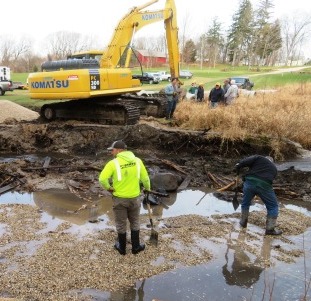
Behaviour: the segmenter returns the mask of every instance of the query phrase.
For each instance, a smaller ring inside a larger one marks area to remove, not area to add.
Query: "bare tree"
[[[1,64],[8,66],[12,68],[14,67],[14,63],[22,56],[27,53],[31,51],[32,40],[30,38],[24,37],[19,38],[21,39],[6,36],[2,36],[0,40],[0,53],[1,57],[0,58]]]
[[[84,50],[91,49],[93,42],[91,37],[81,35],[81,34],[73,32],[60,31],[55,33],[54,33],[47,36],[46,40],[48,52],[51,57],[57,60],[62,59],[66,59],[68,55],[73,54],[71,53],[78,52]]]
[[[187,31],[190,29],[188,28],[191,21],[191,17],[189,13],[190,12],[187,12],[183,19],[181,27],[179,29],[179,41],[181,41],[180,45],[181,49],[182,56],[181,57],[181,64],[185,63],[184,62],[184,57],[185,57],[184,53],[183,53],[186,47],[187,35]]]
[[[302,14],[289,17],[285,17],[282,21],[283,38],[286,54],[286,65],[292,65],[293,60],[295,59],[298,54],[300,48],[306,41],[310,37],[311,31],[310,33],[311,27],[311,16],[306,14]]]
[[[9,66],[10,62],[13,58],[13,50],[14,40],[4,37],[5,38],[1,38],[0,51],[1,58],[0,59],[2,64],[6,66]]]

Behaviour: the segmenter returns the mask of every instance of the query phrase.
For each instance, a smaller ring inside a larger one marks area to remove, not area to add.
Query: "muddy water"
[[[87,289],[78,291],[80,295],[91,296],[96,300],[117,301],[121,300],[134,301],[149,301],[155,299],[166,301],[177,301],[191,300],[196,301],[207,300],[299,300],[304,295],[305,287],[305,279],[310,279],[311,229],[299,236],[287,237],[295,245],[301,247],[305,250],[305,257],[298,258],[295,263],[285,263],[278,260],[273,267],[264,269],[255,264],[258,258],[232,244],[230,240],[241,240],[245,239],[243,232],[239,231],[238,220],[231,219],[237,225],[236,229],[227,240],[220,238],[217,244],[207,240],[200,243],[214,253],[214,260],[207,264],[190,267],[181,267],[175,270],[140,281],[136,282],[135,286],[127,290],[115,292],[106,292]],[[83,209],[85,202],[67,191],[53,189],[30,194],[8,193],[0,196],[0,203],[20,203],[34,205],[42,210],[42,220],[48,225],[44,231],[53,231],[63,220],[70,222],[72,226],[69,231],[82,235],[88,234],[101,229],[113,228],[111,207],[112,203],[111,198],[102,198],[92,200],[98,206],[87,209]],[[231,203],[217,199],[212,192],[198,189],[188,189],[171,195],[169,199],[163,199],[161,204],[153,208],[153,213],[158,219],[186,214],[197,214],[207,216],[218,214],[233,213],[234,209]],[[258,236],[260,232],[256,226],[249,225],[248,230],[256,234],[261,243],[253,246],[261,249],[261,255],[265,260],[269,261],[275,247],[283,243],[276,237]],[[299,211],[307,215],[311,215],[310,208],[288,204],[280,204],[290,209]],[[252,210],[265,210],[261,204],[257,203],[252,206]],[[147,214],[146,208],[142,207],[141,214]],[[0,227],[0,235],[6,231]],[[311,298],[309,291],[306,300]]]

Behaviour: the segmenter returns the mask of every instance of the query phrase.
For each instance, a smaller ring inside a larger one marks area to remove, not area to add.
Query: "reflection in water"
[[[144,301],[144,288],[145,280],[144,280],[139,284],[137,289],[133,289],[133,288],[127,290],[123,292],[111,292],[111,296],[109,300],[110,301]]]
[[[0,195],[0,203],[7,204],[27,204],[32,205],[34,203],[42,210],[53,217],[68,221],[78,225],[82,225],[90,221],[95,221],[103,215],[107,215],[111,221],[113,219],[112,206],[112,200],[110,196],[107,197],[95,198],[90,202],[83,200],[67,190],[55,189],[48,189],[48,190],[22,194],[15,192],[10,192]],[[172,217],[189,214],[196,214],[206,216],[210,216],[214,214],[230,214],[235,212],[231,203],[226,201],[220,200],[214,196],[212,192],[199,189],[188,189],[175,193],[171,193],[168,198],[164,197],[160,199],[160,204],[152,207],[153,215],[157,218],[161,218]],[[147,214],[147,209],[144,205],[141,214]],[[256,204],[252,209],[262,210]]]
[[[210,216],[214,214],[231,214],[235,212],[231,202],[224,201],[219,199],[214,196],[213,191],[209,191],[198,189],[189,189],[183,190],[176,193],[171,193],[169,198],[161,198],[160,204],[152,207],[152,211],[153,215],[157,218],[161,218],[174,217],[187,214],[196,214],[204,216]],[[254,208],[258,206],[255,204]],[[145,211],[146,209],[145,205],[144,207]]]
[[[111,221],[113,217],[112,212],[112,201],[110,197],[106,198],[95,199],[90,202],[85,201],[79,198],[75,195],[67,191],[63,190],[53,189],[47,190],[33,193],[33,198],[34,202],[39,208],[47,213],[53,217],[56,217],[60,219],[65,220],[77,225],[82,225],[88,222],[95,222],[99,220],[102,215],[107,215]]]
[[[264,270],[263,261],[267,263],[270,259],[271,245],[271,237],[264,237],[260,257],[257,257],[255,261],[253,262],[245,249],[246,232],[242,229],[238,235],[237,244],[232,243],[231,238],[228,242],[228,246],[227,250],[225,254],[225,263],[222,268],[223,274],[228,285],[236,285],[242,287],[250,287],[259,280],[261,272]],[[230,248],[234,252],[232,265],[230,267],[229,263],[229,252]]]

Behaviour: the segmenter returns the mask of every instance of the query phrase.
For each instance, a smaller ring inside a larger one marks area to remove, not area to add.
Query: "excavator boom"
[[[179,61],[178,34],[176,10],[174,0],[166,0],[166,4],[164,9],[152,11],[144,11],[145,8],[159,0],[153,0],[141,6],[132,8],[129,13],[123,17],[116,28],[109,44],[103,52],[99,61],[91,58],[81,59],[71,59],[56,61],[49,61],[42,64],[42,72],[32,73],[28,76],[29,91],[31,99],[56,100],[87,100],[88,106],[92,106],[93,102],[101,103],[98,110],[105,110],[105,102],[109,103],[109,107],[107,111],[112,112],[115,107],[121,108],[125,104],[130,105],[126,101],[130,94],[141,91],[141,84],[139,80],[133,78],[130,68],[128,68],[129,57],[126,58],[126,66],[121,68],[121,59],[126,57],[126,52],[130,53],[131,45],[135,33],[145,26],[160,21],[164,21],[168,50],[170,70],[172,76],[178,76],[179,72]],[[75,101],[71,101],[70,109],[62,110],[64,102],[60,104],[48,104],[43,107],[40,114],[46,119],[50,120],[60,117],[64,119],[70,119],[73,115],[83,119],[83,114],[76,114],[70,113],[76,110],[81,110],[81,105],[75,105]],[[154,98],[153,103],[146,99],[145,101],[146,105],[150,104],[157,107],[155,116],[160,117],[164,114],[164,104],[163,99],[156,101]],[[136,106],[140,113],[144,113],[144,99],[139,100],[135,97],[130,99],[131,113]],[[112,115],[110,119],[106,113],[97,115],[105,116],[101,121],[113,124],[115,119]],[[129,119],[134,122],[132,116],[126,116],[124,120],[125,125]],[[84,117],[89,120],[89,115]],[[96,56],[101,53],[97,51]]]

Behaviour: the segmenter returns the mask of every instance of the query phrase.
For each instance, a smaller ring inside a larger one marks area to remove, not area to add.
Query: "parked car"
[[[192,78],[193,75],[190,71],[186,70],[180,70],[179,76],[180,78],[184,78],[188,79]]]
[[[162,81],[161,76],[162,75],[158,72],[154,72],[149,74],[154,77],[153,78],[154,83],[158,83]]]
[[[132,78],[137,79],[139,79],[141,83],[157,84],[161,81],[160,74],[156,73],[147,72],[143,72],[143,74],[141,75],[133,75]]]
[[[231,80],[235,80],[235,82],[238,87],[238,88],[243,89],[250,90],[254,87],[254,83],[250,81],[251,80],[247,77],[232,77]]]
[[[156,72],[160,74],[161,80],[162,81],[170,81],[171,79],[171,74],[169,72],[165,71],[158,71],[160,72]]]

